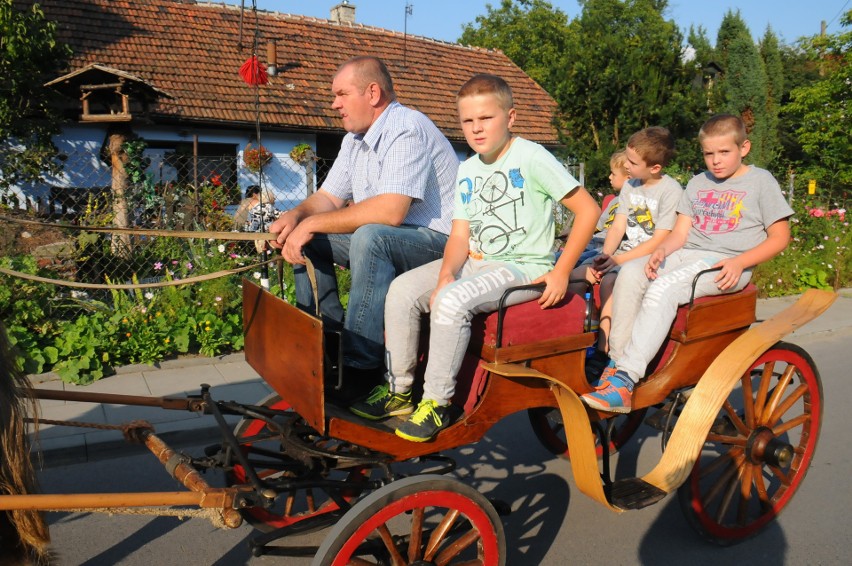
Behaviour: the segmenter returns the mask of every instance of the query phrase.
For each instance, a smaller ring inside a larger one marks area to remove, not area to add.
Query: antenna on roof
[[[407,66],[407,20],[409,15],[413,15],[413,4],[406,2],[405,10],[404,25],[404,49],[403,66]]]

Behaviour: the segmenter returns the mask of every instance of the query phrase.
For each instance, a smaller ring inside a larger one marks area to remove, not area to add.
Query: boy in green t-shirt
[[[601,210],[593,199],[550,153],[538,144],[513,136],[511,130],[515,117],[511,89],[503,79],[492,75],[476,75],[463,85],[457,96],[460,121],[468,144],[477,153],[459,167],[453,224],[442,259],[412,270],[396,278],[391,285],[385,305],[386,361],[388,384],[377,386],[366,400],[350,406],[351,412],[368,419],[414,414],[395,431],[400,437],[413,441],[427,441],[450,423],[449,403],[454,393],[456,377],[470,339],[470,320],[477,314],[495,311],[505,289],[532,282],[545,284],[545,290],[512,293],[508,305],[537,299],[543,309],[557,304],[566,295],[570,271],[592,235]],[[430,313],[430,341],[423,396],[416,409],[410,396],[416,367],[421,314]],[[561,257],[554,267],[554,220],[551,206],[556,199],[575,214],[575,221]]]

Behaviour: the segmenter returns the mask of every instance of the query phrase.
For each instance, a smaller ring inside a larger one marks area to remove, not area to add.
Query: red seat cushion
[[[568,294],[557,306],[543,310],[535,300],[509,307],[505,311],[505,318],[502,337],[502,346],[516,345],[551,339],[582,332],[585,318],[585,302],[582,296]],[[471,347],[465,357],[457,379],[456,394],[453,403],[464,407],[465,413],[473,409],[483,389],[487,372],[481,366],[481,361],[478,354],[480,345],[496,345],[498,326],[498,312],[476,316],[471,323]]]

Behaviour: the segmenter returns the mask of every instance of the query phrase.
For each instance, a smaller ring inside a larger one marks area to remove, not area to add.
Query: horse
[[[28,414],[37,418],[37,404],[32,394],[32,387],[25,374],[17,368],[5,328],[0,322],[0,499],[4,495],[23,495],[37,492],[35,471],[31,460],[26,418]],[[18,565],[39,565],[49,563],[49,532],[43,513],[33,510],[0,511],[0,563]]]

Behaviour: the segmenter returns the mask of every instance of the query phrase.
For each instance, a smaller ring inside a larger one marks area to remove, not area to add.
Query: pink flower
[[[825,211],[824,211],[820,208],[813,208],[808,211],[809,215],[815,217],[821,217],[825,216]]]
[[[158,271],[162,269],[163,265],[162,263],[158,261],[153,266],[155,271]]]
[[[186,265],[187,270],[192,270],[193,268],[193,264],[191,262],[187,262]]]

